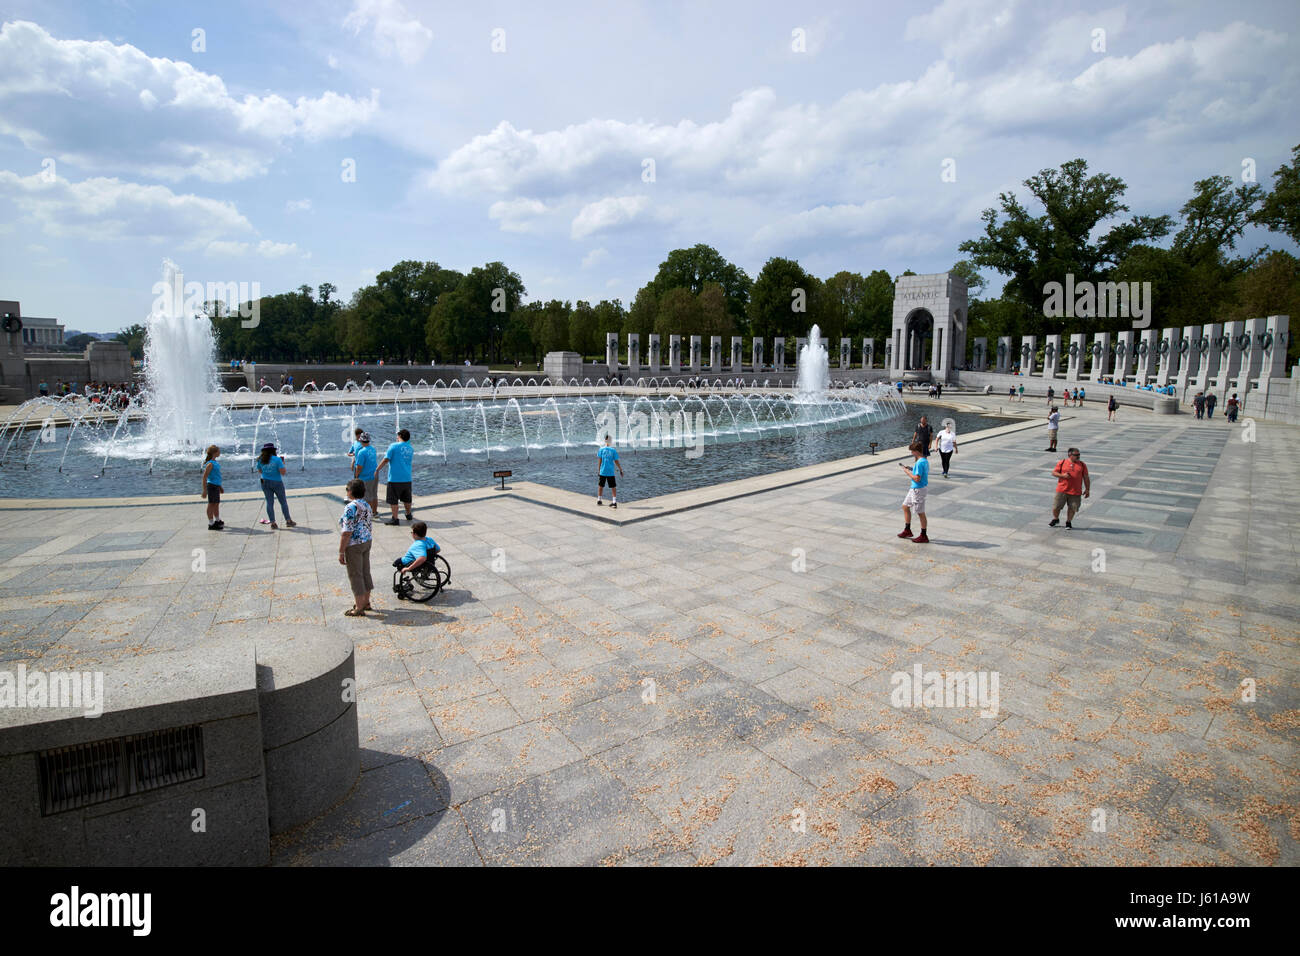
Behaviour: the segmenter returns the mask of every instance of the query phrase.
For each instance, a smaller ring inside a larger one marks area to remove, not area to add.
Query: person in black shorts
[[[617,508],[617,496],[615,472],[616,466],[620,476],[623,472],[617,450],[613,447],[611,435],[604,435],[605,445],[598,450],[598,494],[596,500],[598,506],[603,505],[603,494],[606,484],[611,488],[611,508]]]

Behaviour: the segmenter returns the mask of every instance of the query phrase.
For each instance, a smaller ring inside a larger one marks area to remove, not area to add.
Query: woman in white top
[[[955,440],[955,433],[951,422],[946,422],[943,430],[937,433],[934,440],[939,451],[942,463],[942,473],[945,478],[949,477],[949,467],[951,456],[957,451],[957,444]]]

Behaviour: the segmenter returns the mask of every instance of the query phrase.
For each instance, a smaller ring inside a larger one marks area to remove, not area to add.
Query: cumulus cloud
[[[521,198],[513,200],[495,202],[489,207],[488,214],[490,219],[499,222],[501,231],[523,233],[535,231],[538,218],[548,212],[545,204],[538,200],[526,198]]]
[[[288,200],[285,207],[287,213],[308,212],[312,211],[312,200],[308,198],[297,200]]]
[[[140,177],[176,181],[190,176],[210,182],[229,182],[263,174],[286,142],[298,139],[310,142],[345,137],[368,124],[378,107],[377,90],[364,100],[329,91],[315,97],[299,97],[292,102],[277,94],[232,96],[221,77],[201,71],[185,62],[149,56],[134,46],[109,42],[57,39],[36,23],[17,21],[0,26],[0,134],[14,136],[28,148],[92,171],[124,171]]]
[[[416,18],[410,15],[400,0],[355,0],[353,7],[343,22],[344,27],[359,35],[363,30],[370,28],[372,41],[378,53],[388,55],[395,54],[404,64],[411,65],[420,60],[432,42],[433,32]]]
[[[621,196],[619,197],[607,197],[583,206],[571,223],[571,236],[575,239],[580,239],[605,229],[631,222],[650,204],[646,196]]]
[[[41,173],[24,177],[7,170],[0,170],[0,196],[13,202],[23,219],[49,236],[59,238],[81,238],[101,241],[127,239],[178,242],[191,248],[234,235],[253,233],[252,223],[231,203],[187,194],[177,194],[165,186],[123,182],[114,178],[93,178],[73,183],[61,177],[49,182]]]
[[[593,249],[582,259],[581,266],[585,269],[591,268],[610,257],[606,248],[600,247]]]

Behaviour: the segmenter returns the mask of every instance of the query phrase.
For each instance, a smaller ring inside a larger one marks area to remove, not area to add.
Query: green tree
[[[724,291],[727,310],[737,327],[743,327],[746,320],[746,311],[752,283],[745,271],[727,260],[714,248],[705,244],[698,244],[688,249],[672,250],[661,264],[651,284],[656,295],[661,295],[674,288],[683,287],[698,296],[708,282],[717,283]]]
[[[689,342],[689,336],[695,334],[703,334],[703,319],[701,305],[698,297],[685,287],[676,287],[669,290],[656,301],[657,309],[654,326],[667,349],[670,335],[677,334],[682,335],[684,341]]]
[[[1011,192],[999,195],[1002,218],[994,207],[983,211],[984,236],[962,242],[959,247],[975,268],[990,268],[1009,277],[1002,297],[1021,303],[1041,315],[1045,288],[1049,282],[1065,282],[1068,273],[1077,281],[1103,281],[1137,244],[1165,236],[1172,224],[1169,216],[1138,216],[1116,223],[1098,235],[1101,225],[1130,210],[1122,200],[1127,188],[1122,179],[1102,173],[1087,177],[1087,162],[1079,158],[1063,163],[1059,170],[1045,169],[1023,182],[1044,212],[1034,217]]]
[[[768,341],[777,336],[803,336],[814,321],[817,281],[794,260],[774,256],[766,262],[753,284],[749,304],[749,328],[754,336],[760,336]]]
[[[137,322],[121,330],[114,335],[114,340],[126,344],[133,359],[142,359],[144,354],[145,327]]]
[[[1294,242],[1300,243],[1300,144],[1292,149],[1292,165],[1282,164],[1275,173],[1273,191],[1263,198],[1260,208],[1251,215],[1251,222],[1262,225],[1272,231],[1279,232],[1287,236]]]

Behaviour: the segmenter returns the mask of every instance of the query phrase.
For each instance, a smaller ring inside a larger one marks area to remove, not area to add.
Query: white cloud
[[[134,46],[109,42],[57,39],[36,23],[17,21],[0,26],[0,133],[16,137],[28,148],[93,171],[125,171],[143,177],[175,181],[190,176],[212,182],[228,182],[263,174],[287,140],[315,141],[344,137],[367,125],[378,108],[377,90],[366,100],[327,91],[317,97],[298,97],[293,103],[278,94],[232,96],[219,76],[202,72],[187,62],[149,56]]]
[[[646,196],[622,196],[620,197],[607,197],[584,206],[573,220],[571,226],[571,236],[575,239],[580,239],[607,228],[628,223],[634,220],[650,204]]]
[[[495,202],[489,207],[488,214],[489,218],[500,223],[500,229],[505,232],[526,233],[536,230],[538,218],[548,211],[544,203],[536,199],[521,198],[513,200]]]
[[[108,178],[93,178],[74,183],[61,177],[49,183],[39,174],[23,177],[7,170],[0,170],[0,197],[12,200],[24,220],[54,238],[80,238],[101,241],[128,239],[178,243],[185,249],[205,246],[212,241],[254,232],[251,222],[232,203],[188,194],[178,194],[161,185],[145,185]]]
[[[377,51],[383,54],[395,53],[404,64],[411,65],[420,60],[432,42],[433,32],[416,18],[411,16],[399,0],[355,0],[353,7],[342,23],[356,35],[368,26],[372,28],[372,39]]]
[[[589,252],[582,260],[581,265],[583,269],[588,269],[609,258],[609,253],[604,247],[597,247]]]
[[[298,248],[296,243],[285,243],[275,242],[264,239],[259,242],[256,250],[258,254],[266,258],[279,258],[297,252]]]
[[[308,198],[297,200],[288,200],[285,207],[287,213],[308,212],[312,211],[312,200]]]

